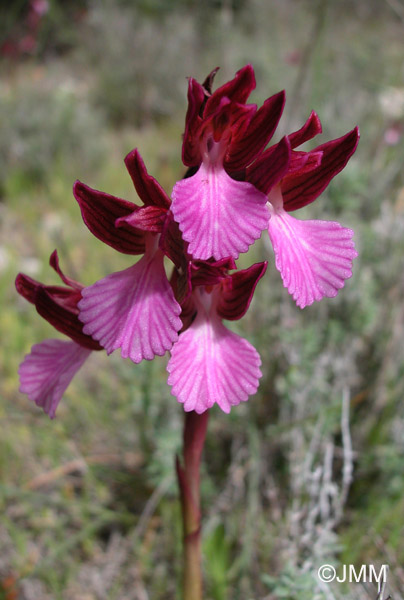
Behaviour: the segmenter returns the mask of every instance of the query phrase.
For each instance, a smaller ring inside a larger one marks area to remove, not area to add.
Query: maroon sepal
[[[292,211],[307,205],[314,201],[326,188],[334,176],[340,172],[345,166],[352,155],[355,151],[359,140],[359,131],[357,127],[346,135],[317,147],[314,152],[323,152],[321,163],[316,169],[306,173],[288,175],[281,181],[281,186],[285,211]]]
[[[78,316],[79,311],[77,307],[77,303],[81,298],[81,293],[74,290],[70,290],[70,295],[63,296],[51,290],[50,286],[43,286],[37,289],[35,300],[35,305],[38,313],[56,329],[67,336],[80,345],[91,350],[101,350],[103,349],[98,342],[83,333],[83,323],[79,321]],[[75,309],[71,306],[75,303]]]
[[[59,259],[58,254],[56,248],[51,255],[49,261],[50,266],[54,269],[61,279],[66,285],[78,290],[82,290],[84,286],[78,282],[66,276],[61,269],[59,263]]]
[[[250,124],[256,114],[257,110],[256,105],[243,105],[235,103],[232,103],[229,108],[229,131],[231,131],[231,140],[238,140],[242,139],[249,129]]]
[[[187,250],[188,244],[183,239],[177,222],[175,221],[172,213],[168,210],[159,242],[159,247],[163,252],[183,274],[187,272],[187,262],[191,257],[188,255]]]
[[[219,67],[217,67],[211,71],[204,81],[202,85],[202,86],[209,97],[212,93],[212,88],[214,80],[215,77],[219,69]]]
[[[75,287],[66,287],[49,285],[45,285],[35,280],[24,274],[20,273],[17,277],[15,282],[18,293],[35,306],[38,313],[56,329],[81,345],[92,350],[102,350],[102,347],[94,340],[89,336],[82,333],[83,325],[79,320],[78,315],[79,311],[77,305],[81,298],[80,284],[74,281]],[[51,264],[53,267],[57,265],[59,275],[63,281],[70,280],[61,271],[58,265],[56,250],[51,256]]]
[[[188,267],[189,279],[192,289],[198,286],[213,286],[221,282],[227,275],[229,270],[237,269],[234,259],[230,257],[215,261],[201,261],[197,260],[189,262]]]
[[[29,303],[34,303],[36,293],[38,289],[42,284],[22,273],[19,273],[16,278],[15,283],[16,289],[18,293],[26,299]]]
[[[189,292],[188,274],[188,270],[181,271],[174,267],[169,281],[176,300],[181,306],[181,312],[180,316],[183,326],[179,333],[183,332],[190,326],[196,315],[196,308],[192,296]]]
[[[265,273],[268,263],[266,261],[262,263],[256,263],[247,269],[238,271],[230,275],[222,281],[221,285],[222,289],[217,307],[217,313],[221,318],[229,320],[239,320],[247,311],[253,296],[255,288],[258,282]]]
[[[197,311],[192,294],[189,293],[188,273],[180,273],[179,270],[174,267],[172,275],[170,279],[170,283],[177,301],[181,306],[181,312],[180,317],[182,321],[182,330],[178,333],[181,333],[187,329],[192,323],[196,315]]]
[[[69,287],[65,287],[53,285],[49,285],[47,286],[22,273],[17,275],[15,283],[17,292],[29,302],[35,304],[38,291],[43,288],[47,289],[51,295],[58,299],[66,306],[75,311],[77,303],[81,297],[80,290]]]
[[[297,147],[321,133],[322,133],[322,128],[320,120],[316,112],[312,111],[309,117],[304,125],[297,131],[289,135],[288,136],[292,149]]]
[[[168,196],[156,179],[150,175],[148,173],[143,160],[138,150],[134,148],[125,158],[125,164],[134,184],[136,190],[139,197],[143,202],[145,206],[153,206],[162,208],[167,210],[169,207],[171,202]]]
[[[290,143],[286,135],[279,143],[264,151],[262,155],[246,170],[246,180],[252,184],[265,194],[268,194],[272,187],[277,184],[288,171],[291,155],[291,150]]]
[[[226,98],[222,98],[220,103],[215,112],[201,122],[199,131],[197,133],[197,139],[202,140],[207,133],[212,134],[215,142],[219,142],[224,135],[226,140],[231,134],[231,139],[235,138],[239,138],[243,135],[256,112],[256,105],[245,105],[233,102]]]
[[[174,267],[169,281],[174,293],[175,298],[180,305],[182,305],[190,295],[189,292],[189,288],[187,270],[183,271],[178,269]]]
[[[79,204],[84,222],[88,228],[98,239],[124,254],[141,254],[145,252],[145,247],[144,232],[133,228],[126,224],[118,229],[115,227],[115,223],[118,218],[128,216],[138,207],[134,204],[125,200],[116,197],[93,189],[77,180],[73,188],[73,192],[76,199]]]
[[[293,174],[299,173],[300,174],[315,170],[321,163],[323,153],[314,151],[308,152],[292,151],[291,158],[288,169],[288,175]]]
[[[202,122],[201,113],[205,98],[205,92],[202,86],[194,79],[190,78],[188,86],[188,107],[185,122],[185,127],[182,151],[182,160],[185,165],[191,167],[200,164],[201,160],[199,133]]]
[[[167,212],[167,210],[156,206],[144,206],[136,209],[134,212],[127,216],[118,218],[115,223],[115,227],[119,227],[129,226],[144,231],[161,233],[162,231]]]
[[[217,89],[207,101],[204,111],[204,117],[205,117],[213,113],[217,108],[224,97],[228,98],[233,102],[244,104],[246,102],[250,94],[256,86],[254,71],[251,65],[247,65],[238,71],[233,79]]]
[[[186,267],[186,272],[175,269],[170,282],[172,286],[177,300],[181,305],[182,310],[181,317],[184,325],[183,330],[187,328],[191,323],[196,310],[192,294],[192,290],[198,286],[203,286],[212,287],[218,284],[227,277],[229,270],[237,269],[234,259],[230,257],[216,261],[189,261]]]
[[[230,146],[225,158],[224,165],[228,171],[237,171],[246,167],[265,147],[273,136],[282,114],[285,102],[285,92],[282,91],[266,100],[263,105],[254,115],[249,124],[246,132],[241,135],[233,136]]]

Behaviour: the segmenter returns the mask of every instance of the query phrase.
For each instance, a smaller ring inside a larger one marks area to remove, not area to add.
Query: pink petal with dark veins
[[[137,364],[143,359],[151,360],[156,355],[162,356],[178,338],[178,332],[182,326],[180,315],[181,309],[175,298],[165,274],[162,251],[158,250],[151,258],[147,254],[131,267],[122,271],[113,273],[81,291],[83,297],[78,306],[80,310],[79,318],[85,324],[82,331],[100,342],[108,354],[120,347],[122,358],[129,358]]]
[[[246,252],[251,244],[260,237],[262,230],[266,229],[269,216],[266,205],[267,197],[248,182],[241,182],[231,179],[224,169],[203,163],[195,176],[178,181],[173,189],[171,210],[183,234],[183,238],[189,243],[188,251],[196,259],[205,260],[213,256],[216,260],[228,257],[237,258],[241,252]]]
[[[27,394],[30,400],[34,402],[44,410],[50,417],[54,418],[57,407],[66,389],[76,373],[92,351],[74,342],[54,339],[49,339],[33,346],[30,353],[24,359],[19,368],[20,386],[20,392]]]
[[[230,413],[231,407],[248,400],[249,396],[256,393],[262,373],[259,368],[261,361],[258,353],[250,343],[226,328],[217,315],[207,319],[205,314],[199,313],[192,325],[181,334],[171,351],[171,358],[167,367],[169,374],[168,383],[172,388],[171,392],[184,407],[185,411],[195,410],[199,415],[216,403],[226,413]]]
[[[281,208],[271,215],[268,227],[269,235],[274,249],[276,261],[276,268],[280,271],[284,285],[301,309],[325,297],[335,297],[340,289],[344,286],[346,280],[352,276],[352,261],[357,255],[352,238],[353,230],[342,227],[338,222],[314,220],[300,221],[291,216]]]

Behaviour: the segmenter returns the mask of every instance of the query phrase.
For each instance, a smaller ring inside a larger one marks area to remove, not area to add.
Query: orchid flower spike
[[[352,230],[332,221],[295,219],[290,213],[310,204],[325,190],[333,177],[343,169],[356,149],[359,137],[357,128],[308,152],[300,150],[301,145],[321,133],[321,122],[314,111],[302,127],[268,147],[283,111],[285,96],[283,91],[268,98],[260,108],[246,102],[255,87],[254,71],[248,64],[230,81],[212,92],[215,68],[201,85],[191,77],[188,87],[188,104],[181,158],[189,171],[174,186],[171,199],[156,180],[149,174],[137,149],[127,155],[125,163],[142,206],[97,190],[77,181],[72,189],[88,229],[99,239],[121,253],[141,257],[126,269],[112,273],[86,288],[67,277],[60,270],[56,251],[51,257],[51,264],[66,286],[46,286],[22,274],[17,277],[16,288],[56,329],[70,337],[71,341],[47,340],[35,346],[20,367],[21,390],[53,417],[64,390],[91,351],[104,348],[108,354],[119,348],[122,357],[131,359],[134,363],[171,353],[167,369],[172,393],[187,411],[202,413],[216,404],[226,413],[256,392],[261,375],[259,354],[249,342],[228,329],[222,320],[239,320],[249,307],[256,285],[266,271],[267,262],[258,263],[245,270],[237,270],[235,260],[259,238],[264,230],[268,232],[283,283],[299,307],[303,308],[323,298],[336,296],[352,273],[352,262],[356,255]],[[165,257],[174,264],[171,277],[166,276]]]

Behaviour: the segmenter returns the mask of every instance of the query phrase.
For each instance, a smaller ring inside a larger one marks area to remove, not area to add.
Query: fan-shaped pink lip
[[[171,392],[184,407],[185,411],[195,410],[199,415],[216,403],[224,412],[229,413],[232,407],[239,404],[257,391],[259,380],[262,374],[259,368],[261,361],[258,353],[251,344],[225,327],[211,306],[204,306],[205,310],[199,310],[197,317],[190,327],[181,334],[171,351],[171,358],[167,367],[169,373],[168,384],[173,387]]]
[[[314,220],[299,220],[294,218],[280,206],[280,195],[271,197],[275,204],[271,207],[272,214],[268,227],[269,235],[275,252],[276,268],[280,271],[284,285],[293,297],[299,307],[303,308],[325,297],[335,297],[344,285],[346,280],[352,276],[352,261],[357,255],[352,237],[353,231],[343,227],[337,222]]]
[[[262,230],[266,229],[269,217],[266,205],[267,197],[248,182],[234,180],[222,169],[202,163],[197,173],[192,177],[179,181],[174,187],[172,195],[172,212],[182,232],[184,240],[189,243],[188,252],[196,259],[206,260],[212,257],[216,260],[231,257],[236,259],[241,252],[246,252],[251,244],[261,236]]]
[[[178,332],[182,326],[180,316],[181,308],[175,299],[173,292],[165,274],[162,251],[158,248],[158,236],[148,234],[145,254],[138,263],[122,271],[111,274],[82,291],[82,299],[79,304],[80,313],[79,318],[84,324],[83,331],[98,341],[109,354],[120,347],[122,358],[129,358],[137,364],[144,359],[151,360],[156,355],[162,356],[178,338]]]

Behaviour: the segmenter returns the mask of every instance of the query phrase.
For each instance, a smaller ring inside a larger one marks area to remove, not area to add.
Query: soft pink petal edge
[[[233,180],[222,168],[208,167],[202,164],[195,176],[178,181],[173,188],[171,209],[185,239],[189,244],[188,250],[195,259],[206,260],[212,257],[218,260],[228,257],[238,258],[240,253],[246,252],[267,226],[269,215],[266,205],[267,197],[250,183]]]
[[[31,352],[25,357],[19,368],[20,386],[20,392],[27,394],[29,399],[41,407],[50,418],[54,418],[57,407],[66,389],[74,376],[92,351],[72,341],[65,341],[54,339],[49,339],[32,346]]]
[[[111,274],[82,291],[82,299],[78,304],[80,311],[79,318],[84,324],[83,331],[98,341],[109,354],[120,347],[122,358],[129,358],[137,364],[143,359],[152,360],[155,355],[162,356],[178,338],[178,331],[183,327],[180,317],[181,307],[176,301],[172,290],[164,272],[163,255],[160,251],[158,256],[151,259],[145,256],[137,263],[127,269]]]
[[[259,354],[248,341],[227,329],[217,316],[214,320],[206,320],[198,316],[190,328],[180,335],[178,342],[173,346],[167,369],[169,373],[168,383],[172,388],[171,392],[184,407],[187,412],[193,410],[200,414],[216,403],[225,413],[229,413],[232,407],[243,401],[247,401],[250,396],[256,393],[262,374],[260,370],[261,360]]]
[[[335,297],[340,289],[344,287],[345,280],[352,276],[352,261],[357,255],[352,237],[354,232],[336,222],[316,220],[297,220],[281,209],[272,215],[269,222],[268,229],[275,255],[276,267],[281,274],[284,285],[300,308],[310,305],[315,301],[319,301],[324,297]]]

